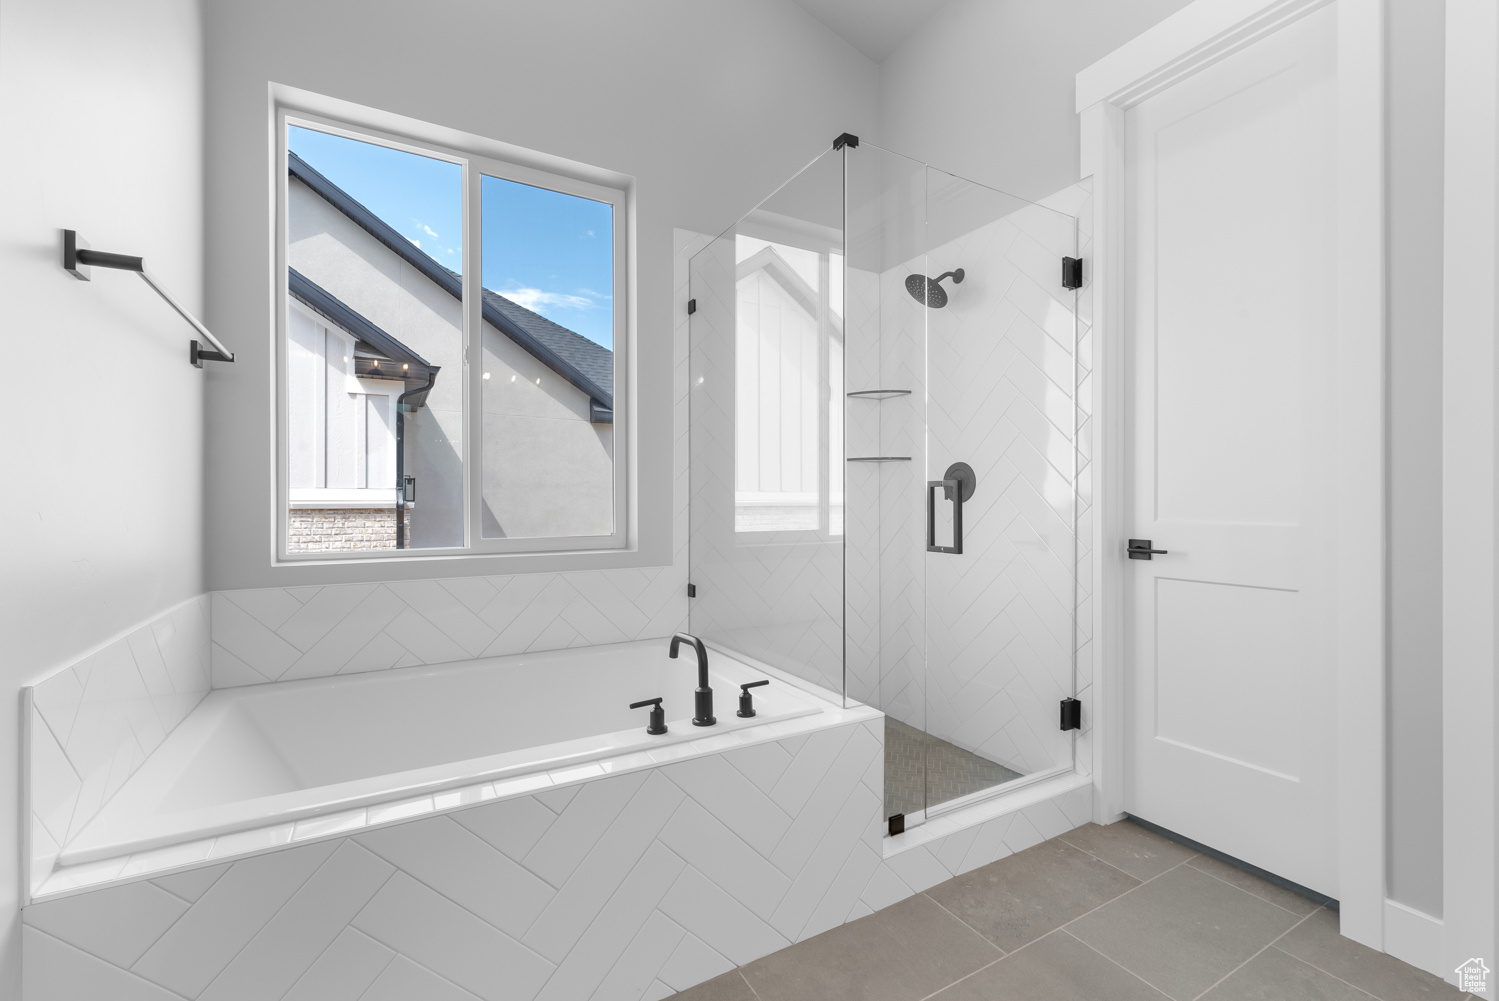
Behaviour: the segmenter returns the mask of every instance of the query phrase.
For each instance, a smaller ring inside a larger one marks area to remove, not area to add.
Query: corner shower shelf
[[[850,457],[846,458],[846,462],[873,462],[878,463],[885,462],[910,461],[911,456],[869,456],[867,457]]]
[[[872,390],[857,391],[845,393],[848,398],[863,398],[881,400],[900,396],[911,395],[912,390],[902,389],[870,389]]]

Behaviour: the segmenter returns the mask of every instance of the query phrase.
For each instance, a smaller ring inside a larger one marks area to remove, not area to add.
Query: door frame
[[[1338,883],[1342,934],[1383,952],[1386,838],[1386,401],[1384,0],[1197,0],[1077,74],[1076,107],[1080,117],[1081,176],[1093,178],[1093,260],[1089,262],[1094,298],[1092,408],[1095,415],[1093,533],[1097,542],[1092,570],[1093,769],[1096,820],[1107,824],[1123,815],[1125,771],[1124,626],[1125,468],[1124,271],[1124,114],[1127,109],[1296,19],[1337,1],[1338,109],[1338,356],[1336,602]]]

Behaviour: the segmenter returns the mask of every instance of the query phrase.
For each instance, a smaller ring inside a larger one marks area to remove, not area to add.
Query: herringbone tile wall
[[[36,904],[24,910],[25,1001],[127,998],[133,1001],[394,999],[622,1001],[660,998],[1086,822],[1091,796],[1088,787],[882,858],[880,822],[882,720],[873,719],[331,840]]]
[[[33,685],[27,714],[29,827],[29,881],[34,889],[51,873],[61,846],[74,837],[210,690],[208,595],[203,595],[178,605],[80,660]]]

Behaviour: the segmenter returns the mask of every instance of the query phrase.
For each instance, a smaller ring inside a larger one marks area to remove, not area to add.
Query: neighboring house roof
[[[407,366],[403,369],[392,369],[388,372],[358,372],[362,375],[405,380],[407,390],[426,384],[423,392],[407,398],[404,405],[414,410],[422,406],[441,367],[431,364],[400,341],[293,268],[288,268],[288,291],[291,296],[354,337],[369,350],[380,357]]]
[[[591,398],[596,421],[612,421],[613,352],[606,348],[490,290],[483,290],[481,311],[484,319]],[[462,278],[441,265],[298,156],[288,152],[289,172],[430,280],[461,301]]]

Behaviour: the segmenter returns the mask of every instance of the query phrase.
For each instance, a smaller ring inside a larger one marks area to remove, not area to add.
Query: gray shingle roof
[[[484,319],[594,400],[594,412],[613,412],[614,352],[490,290],[484,288],[481,311]],[[456,299],[462,299],[462,278],[413,245],[396,230],[298,156],[288,152],[288,172]]]

